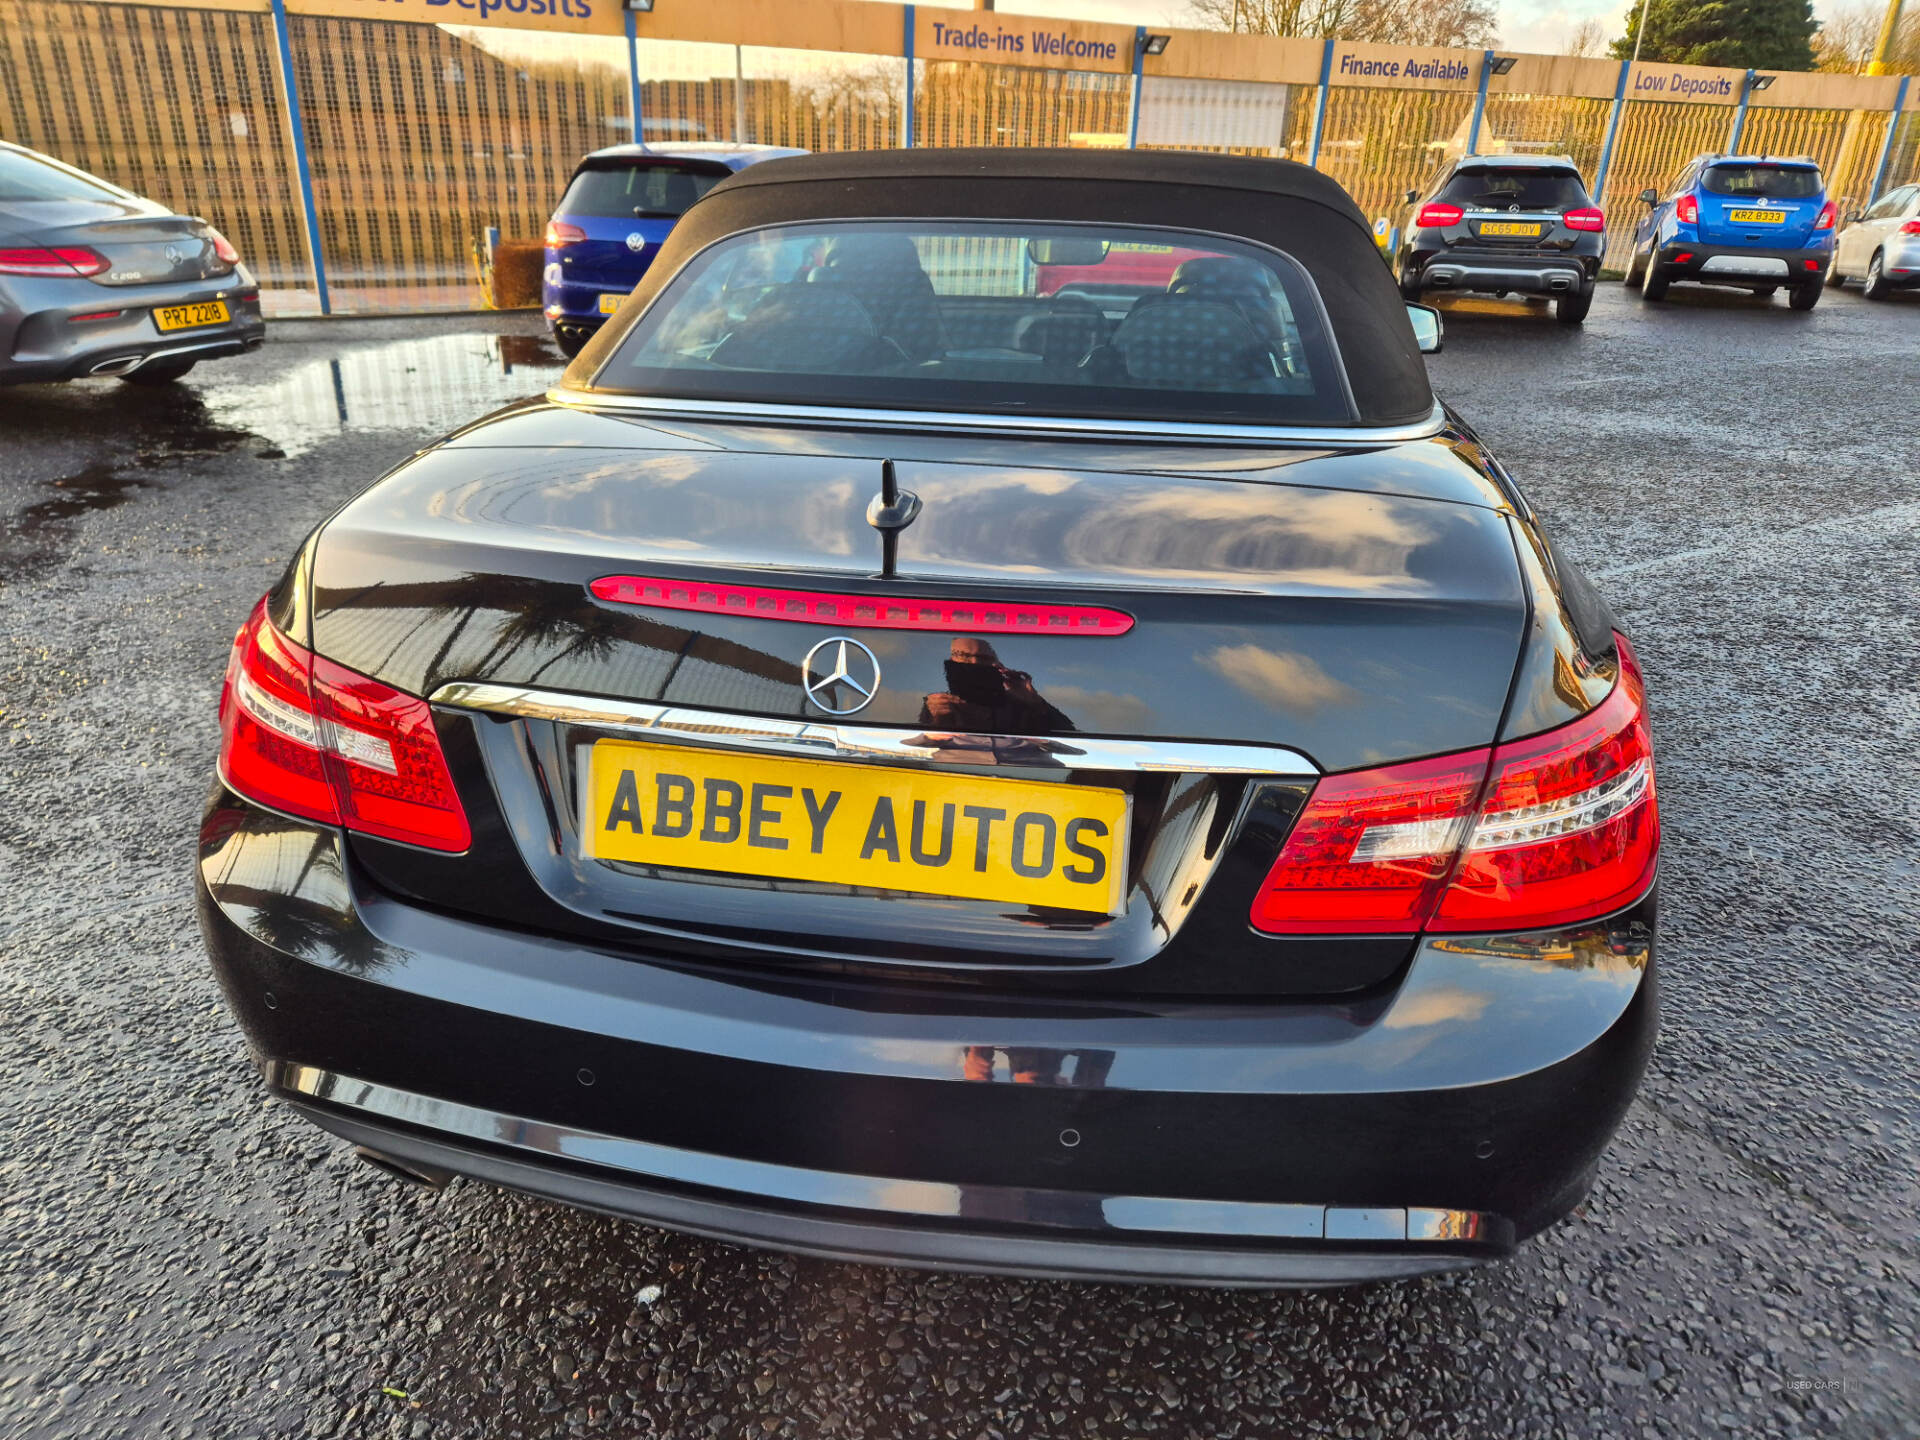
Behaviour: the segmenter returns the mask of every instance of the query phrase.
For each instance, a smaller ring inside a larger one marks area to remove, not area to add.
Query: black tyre
[[[127,383],[146,386],[160,386],[176,382],[194,368],[196,360],[176,358],[149,361],[119,378]]]
[[[554,342],[564,356],[570,359],[576,357],[585,346],[590,336],[577,329],[569,328],[555,331],[553,335]]]
[[[1409,302],[1416,303],[1420,301],[1422,290],[1418,280],[1411,277],[1409,270],[1403,266],[1399,272],[1398,287],[1404,299]]]
[[[1632,288],[1640,284],[1644,273],[1639,252],[1636,248],[1630,252],[1625,272],[1622,279],[1623,287]]]
[[[1885,278],[1883,256],[1881,252],[1876,251],[1870,259],[1862,286],[1862,293],[1865,298],[1876,301],[1886,300],[1889,296],[1891,289]]]
[[[1554,299],[1555,319],[1564,325],[1580,325],[1589,312],[1593,297],[1593,286],[1589,284],[1575,292],[1561,295]]]
[[[1826,287],[1837,290],[1845,287],[1847,277],[1838,269],[1837,253],[1830,262],[1824,277]]]
[[[1809,311],[1815,307],[1825,289],[1824,276],[1815,276],[1794,286],[1790,292],[1789,303],[1791,308],[1798,311]]]
[[[1659,301],[1664,299],[1671,282],[1669,267],[1655,257],[1649,257],[1641,284],[1642,296],[1649,301]]]

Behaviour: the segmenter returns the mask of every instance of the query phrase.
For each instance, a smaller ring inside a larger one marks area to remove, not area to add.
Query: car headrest
[[[715,349],[710,357],[714,364],[763,371],[806,370],[854,363],[857,357],[870,355],[877,340],[876,324],[865,306],[850,292],[837,286],[788,285],[764,294]]]
[[[1263,293],[1270,289],[1269,272],[1256,261],[1239,257],[1221,256],[1203,256],[1184,261],[1174,271],[1167,288],[1170,294],[1199,289],[1255,290]]]
[[[1128,378],[1166,389],[1199,389],[1272,377],[1271,362],[1255,331],[1241,310],[1231,303],[1186,298],[1178,302],[1135,307],[1121,324],[1110,345],[1121,357]]]

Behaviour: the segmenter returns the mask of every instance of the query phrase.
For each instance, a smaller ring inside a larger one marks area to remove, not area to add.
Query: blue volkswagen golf
[[[569,357],[578,353],[641,278],[679,217],[722,178],[758,161],[806,153],[800,150],[744,144],[694,144],[670,147],[625,144],[593,152],[581,161],[546,229],[542,303],[547,322],[560,349]]]
[[[1650,210],[1637,226],[1625,276],[1627,286],[1639,285],[1646,300],[1660,301],[1675,280],[1744,288],[1764,297],[1788,287],[1791,308],[1810,311],[1820,298],[1832,251],[1837,213],[1817,164],[1809,158],[1708,154],[1693,158],[1663,195],[1650,188],[1638,197]]]

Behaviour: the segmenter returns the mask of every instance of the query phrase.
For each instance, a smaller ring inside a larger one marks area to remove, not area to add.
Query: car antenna
[[[881,578],[893,578],[896,573],[898,536],[917,516],[921,507],[920,497],[910,491],[902,490],[898,484],[894,460],[883,459],[881,471],[881,492],[870,501],[866,514],[867,522],[881,532],[883,547]]]

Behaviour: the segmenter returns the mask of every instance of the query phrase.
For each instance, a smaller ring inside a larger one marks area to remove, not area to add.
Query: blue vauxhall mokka
[[[629,143],[592,152],[579,164],[546,229],[542,297],[543,312],[557,345],[569,357],[576,355],[638,283],[680,216],[723,178],[751,164],[806,151],[758,145],[703,143],[667,147]]]
[[[1638,197],[1650,210],[1637,226],[1625,276],[1627,286],[1639,285],[1646,300],[1661,301],[1672,282],[1689,281],[1748,289],[1764,297],[1786,287],[1794,310],[1811,310],[1822,292],[1832,253],[1837,215],[1817,163],[1805,157],[1703,154],[1689,162],[1663,194],[1650,188]]]

